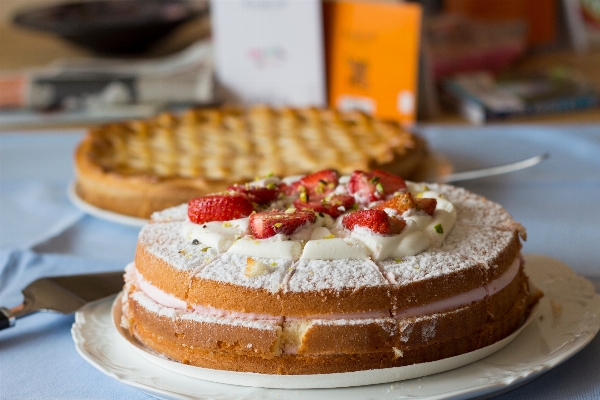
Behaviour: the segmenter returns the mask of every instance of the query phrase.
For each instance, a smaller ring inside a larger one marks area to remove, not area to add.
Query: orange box
[[[408,125],[414,122],[416,117],[420,33],[422,11],[420,5],[413,3],[375,2],[331,2],[324,4],[328,93],[329,106],[344,110],[359,109],[377,117],[396,120]]]

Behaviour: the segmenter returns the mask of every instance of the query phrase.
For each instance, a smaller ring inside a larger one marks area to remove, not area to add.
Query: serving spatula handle
[[[0,307],[0,330],[14,326],[16,321],[16,317],[15,313],[11,310],[7,308],[3,307]]]

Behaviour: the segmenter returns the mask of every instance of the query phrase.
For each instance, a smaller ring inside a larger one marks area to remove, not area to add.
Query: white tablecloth
[[[466,127],[422,126],[420,130],[433,148],[448,157],[457,171],[486,167],[522,159],[550,151],[550,159],[539,165],[520,172],[460,183],[464,187],[501,204],[528,229],[528,239],[522,250],[527,253],[539,253],[559,259],[600,287],[600,124],[575,126],[512,126]],[[68,184],[73,179],[72,154],[82,131],[0,133],[0,305],[11,307],[21,302],[21,288],[41,276],[120,270],[133,258],[138,229],[98,219],[85,214],[71,204],[66,195]],[[62,398],[79,399],[137,399],[150,397],[143,392],[104,375],[89,364],[76,352],[70,332],[74,316],[39,313],[19,320],[15,327],[0,331],[0,399]],[[508,399],[599,399],[600,393],[600,337],[596,337],[589,345],[571,359],[527,384],[499,396]],[[294,398],[291,390],[285,398]]]

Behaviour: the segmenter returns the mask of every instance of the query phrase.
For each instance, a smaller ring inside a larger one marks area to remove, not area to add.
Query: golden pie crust
[[[325,168],[334,168],[343,175],[356,170],[382,169],[412,180],[421,178],[429,154],[424,139],[408,131],[395,122],[379,120],[358,112],[344,113],[329,109],[304,108],[300,109],[285,108],[279,109],[257,106],[249,109],[229,108],[191,109],[181,114],[165,113],[148,120],[114,123],[91,129],[77,148],[75,156],[76,193],[84,201],[99,208],[134,217],[147,218],[154,212],[186,202],[191,198],[223,190],[234,183],[247,181],[270,174],[285,176],[303,174]]]

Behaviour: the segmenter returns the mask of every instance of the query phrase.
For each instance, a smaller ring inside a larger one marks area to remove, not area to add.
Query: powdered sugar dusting
[[[152,213],[150,219],[155,222],[183,221],[187,219],[187,202],[178,206],[173,207],[163,210]]]
[[[224,253],[203,268],[197,275],[199,278],[234,284],[245,287],[265,289],[273,293],[277,292],[280,288],[285,276],[292,265],[292,261],[284,259],[256,259],[267,265],[270,269],[266,274],[250,277],[245,274],[249,256],[231,253]]]
[[[461,225],[457,223],[440,248],[434,249],[412,256],[408,256],[401,259],[388,259],[377,263],[390,282],[400,285],[405,285],[418,281],[430,279],[458,271],[474,268],[480,268],[487,269],[496,267],[495,261],[506,249],[514,238],[515,232],[487,226]]]
[[[201,245],[195,245],[181,237],[181,231],[182,221],[175,222],[152,223],[143,227],[139,235],[139,242],[152,254],[168,263],[177,269],[187,271],[192,271],[214,259],[216,253],[214,250]]]
[[[475,261],[486,269],[496,267],[494,260],[502,254],[514,239],[515,232],[487,226],[472,226],[460,225],[455,227],[444,243],[441,249],[446,252],[462,255]]]
[[[427,323],[423,325],[421,332],[423,340],[427,342],[428,341],[436,336],[436,332],[437,320],[436,318],[431,318]]]
[[[438,277],[458,271],[473,268],[478,268],[477,263],[473,260],[459,254],[454,254],[446,252],[442,249],[431,249],[430,251],[411,256],[404,257],[401,259],[389,259],[377,263],[390,282],[400,286],[423,280],[426,280]]]
[[[466,190],[462,188],[444,184],[426,184],[430,189],[439,192],[453,204],[457,211],[457,224],[480,225],[502,227],[510,228],[514,221],[511,215],[500,205],[481,196]]]
[[[286,291],[296,292],[317,291],[327,289],[339,290],[348,289],[355,289],[363,287],[374,286],[387,285],[388,283],[374,263],[370,260],[350,259],[342,259],[340,260],[300,260],[294,266],[294,270],[286,286]]]

